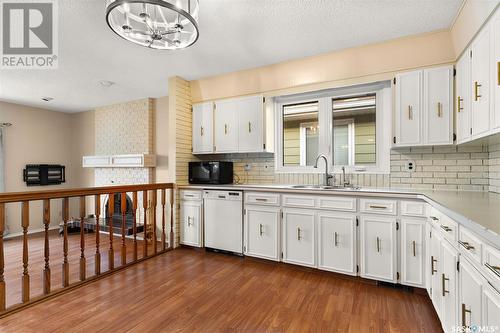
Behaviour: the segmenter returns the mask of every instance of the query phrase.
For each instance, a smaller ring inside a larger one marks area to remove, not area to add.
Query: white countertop
[[[468,191],[442,191],[383,188],[361,188],[357,190],[341,189],[330,190],[307,188],[292,188],[291,185],[280,185],[270,184],[268,185],[180,185],[179,189],[202,189],[225,190],[247,190],[273,192],[313,194],[322,195],[379,196],[400,198],[421,199],[426,201],[430,204],[462,225],[472,230],[496,248],[500,248],[500,194],[488,192]]]

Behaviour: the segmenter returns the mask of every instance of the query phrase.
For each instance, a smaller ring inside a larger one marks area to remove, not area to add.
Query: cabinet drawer
[[[489,246],[485,246],[484,251],[483,265],[486,267],[486,270],[491,277],[496,279],[496,281],[500,281],[500,251]]]
[[[361,212],[374,214],[397,215],[397,201],[391,200],[369,199],[360,199],[360,208]]]
[[[401,201],[401,215],[405,216],[418,217],[423,217],[427,216],[427,204],[423,202],[413,201]]]
[[[318,208],[325,209],[343,211],[356,212],[356,198],[350,198],[331,196],[332,197],[327,196],[318,198]]]
[[[438,222],[438,226],[437,226],[441,231],[444,237],[448,239],[452,244],[456,244],[456,243],[458,239],[458,224],[446,215],[441,215],[441,216]]]
[[[458,241],[460,245],[460,250],[462,253],[466,253],[474,260],[479,264],[481,263],[482,255],[482,245],[481,241],[470,232],[462,227],[459,231]]]
[[[280,198],[279,194],[271,193],[251,192],[249,192],[245,194],[245,203],[248,204],[269,205],[270,206],[279,206],[280,204]]]
[[[180,199],[183,200],[197,201],[201,201],[202,197],[202,191],[198,190],[180,190]]]
[[[311,196],[291,195],[283,195],[282,198],[283,204],[282,202],[283,207],[288,207],[307,208],[314,208],[315,206],[315,197]]]

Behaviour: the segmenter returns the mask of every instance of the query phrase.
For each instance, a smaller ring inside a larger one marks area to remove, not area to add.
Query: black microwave
[[[213,162],[189,162],[189,184],[233,184],[233,162],[211,161]]]

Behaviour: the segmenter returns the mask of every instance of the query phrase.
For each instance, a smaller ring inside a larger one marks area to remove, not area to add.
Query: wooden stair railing
[[[174,236],[173,219],[175,184],[171,183],[134,185],[27,192],[6,193],[0,194],[0,318],[17,310],[106,275],[120,269],[173,249]],[[22,260],[20,295],[19,303],[8,304],[5,275],[5,246],[10,241],[5,238],[7,204],[17,203],[21,204]],[[41,282],[42,290],[40,295],[32,297],[30,276],[29,247],[30,225],[35,221],[30,221],[30,204],[34,201],[43,201],[43,212],[41,217],[43,238],[43,249]],[[79,242],[79,262],[77,266],[79,277],[76,281],[70,281],[69,224],[75,221],[70,218],[70,198],[77,198],[79,209],[76,214],[79,219]],[[51,200],[62,202],[61,214],[62,234],[62,258],[50,258],[51,222],[56,222],[51,219]],[[95,223],[93,230],[95,234],[94,275],[88,276],[86,251],[86,228],[90,225],[86,202],[88,196],[94,200],[93,212]],[[100,223],[103,219],[109,235],[108,262],[108,270],[102,271],[100,235],[102,231]],[[57,259],[61,260],[62,288],[52,288],[50,263]],[[143,227],[143,257],[138,259],[138,224],[141,215],[137,211],[140,207],[138,200],[142,193]],[[121,233],[119,237],[114,233],[115,227],[113,220],[116,194],[120,199],[120,208],[121,220]],[[114,237],[120,238],[120,263],[115,263]],[[127,244],[127,218],[132,215],[132,238]],[[107,197],[107,214],[103,216],[101,200]],[[170,211],[170,230],[167,232],[166,210],[169,205]],[[127,212],[127,194],[131,194],[132,212]],[[151,226],[152,242],[150,250],[148,248],[148,225]],[[161,235],[157,235],[157,212],[161,219]],[[127,248],[132,250],[131,256],[127,257]],[[158,205],[158,191],[162,199]],[[167,207],[167,196],[170,200]]]

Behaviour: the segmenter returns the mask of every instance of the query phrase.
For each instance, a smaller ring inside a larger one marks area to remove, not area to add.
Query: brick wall
[[[500,193],[500,144],[493,144],[489,146],[489,191],[492,192]]]

